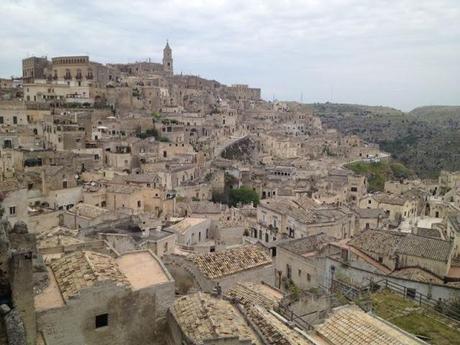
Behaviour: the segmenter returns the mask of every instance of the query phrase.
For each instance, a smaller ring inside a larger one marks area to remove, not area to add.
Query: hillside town
[[[92,60],[90,56],[27,57],[22,60],[22,76],[0,79],[0,344],[31,345],[148,345],[221,345],[460,344],[460,171],[441,171],[438,179],[423,179],[401,170],[392,156],[375,144],[325,125],[312,108],[300,103],[261,99],[261,89],[243,84],[229,85],[197,76],[174,73],[173,43],[166,42],[161,62],[146,61],[104,64]],[[387,166],[394,172],[377,186],[372,175],[360,173],[356,166]]]

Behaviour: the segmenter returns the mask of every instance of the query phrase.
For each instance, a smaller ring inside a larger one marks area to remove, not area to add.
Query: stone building
[[[323,266],[320,262],[319,255],[324,246],[336,239],[329,237],[322,233],[277,244],[277,254],[275,260],[275,286],[279,288],[287,288],[291,283],[300,288],[306,290],[318,287],[322,285],[324,280],[323,274],[324,274]]]
[[[211,232],[211,219],[207,218],[194,218],[190,217],[182,220],[168,228],[169,231],[176,233],[177,237],[177,243],[184,246],[192,248],[196,246],[202,245],[206,242],[208,242],[214,237]]]
[[[114,258],[107,255],[89,251],[76,251],[48,263],[49,283],[35,298],[35,306],[37,314],[37,329],[46,344],[139,344],[160,344],[165,325],[167,309],[171,306],[174,300],[174,281],[159,259],[149,251],[139,251],[129,252]]]
[[[451,266],[451,261],[454,254],[454,245],[452,241],[448,241],[411,234],[400,233],[392,231],[384,231],[366,230],[348,242],[348,245],[357,249],[392,271],[410,267],[416,267],[429,272],[442,279],[447,276]]]
[[[262,345],[256,334],[248,325],[245,319],[239,312],[237,308],[227,301],[213,297],[210,295],[202,293],[196,293],[196,294],[184,296],[178,299],[171,308],[168,315],[170,331],[174,345],[180,345],[184,344],[217,345]]]
[[[402,219],[415,218],[420,211],[418,208],[419,203],[416,197],[408,195],[396,195],[384,193],[378,193],[362,198],[359,202],[359,208],[376,208],[383,209],[387,213],[390,220],[396,224],[398,224]]]
[[[273,269],[271,257],[263,247],[256,245],[244,245],[217,252],[197,255],[189,257],[184,263],[190,270],[198,281],[203,291],[211,292],[215,288],[216,284],[220,285],[223,291],[230,289],[239,281],[248,281],[258,283],[263,281],[269,284],[273,283]]]
[[[354,234],[356,225],[356,215],[349,209],[344,207],[324,206],[315,205],[314,201],[307,199],[306,206],[302,204],[302,199],[288,199],[276,198],[278,199],[262,200],[257,208],[257,224],[252,231],[252,237],[256,238],[267,243],[282,239],[291,238],[299,238],[323,232],[338,239],[349,238]]]

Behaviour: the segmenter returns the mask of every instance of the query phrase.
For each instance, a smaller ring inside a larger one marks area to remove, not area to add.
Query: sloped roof
[[[85,203],[79,203],[72,207],[69,211],[69,212],[74,213],[78,215],[83,217],[92,219],[109,212],[109,210],[100,207]]]
[[[245,270],[264,265],[271,264],[272,260],[263,248],[257,245],[247,245],[229,249],[223,251],[198,255],[192,258],[193,261],[201,272],[209,278],[213,279],[237,273]]]
[[[334,240],[334,239],[330,237],[323,233],[313,235],[298,239],[296,239],[280,243],[278,246],[281,248],[285,249],[296,254],[301,255],[320,249],[322,244],[330,242]]]
[[[311,345],[315,344],[297,331],[288,326],[279,319],[262,307],[253,305],[248,308],[247,312],[247,316],[258,329],[265,339],[270,345]]]
[[[250,282],[238,282],[237,284],[228,291],[227,291],[226,295],[237,300],[244,305],[252,304],[256,304],[262,306],[267,309],[273,309],[279,303],[283,296],[282,293],[270,287],[263,284],[254,283]],[[266,291],[270,288],[270,292]]]
[[[453,242],[441,240],[441,239],[432,238],[414,235],[415,234],[408,234],[402,238],[398,246],[397,251],[398,253],[441,261],[447,261],[450,257],[453,245]]]
[[[388,256],[393,255],[401,238],[404,234],[393,232],[380,230],[368,230],[362,232],[349,241],[347,244],[358,249],[362,251],[367,254],[375,254],[379,255]]]
[[[77,251],[50,262],[50,267],[53,272],[62,295],[65,301],[79,294],[80,290],[93,286],[96,283],[102,281],[113,281],[116,285],[129,287],[130,283],[126,277],[119,269],[117,264],[110,256],[90,251]]]
[[[408,267],[410,268],[405,268],[395,271],[390,274],[391,276],[401,278],[418,281],[422,282],[431,283],[444,284],[443,280],[427,271],[420,268],[414,267]]]
[[[172,308],[172,311],[182,331],[197,344],[201,344],[207,340],[208,342],[216,339],[232,337],[239,338],[241,341],[248,340],[253,344],[260,344],[255,334],[247,324],[245,320],[229,302],[222,299],[215,298],[205,293],[198,292],[194,294],[184,296],[176,300]]]
[[[348,305],[347,306],[336,308],[324,323],[317,327],[316,331],[322,339],[327,341],[328,344],[335,345],[409,345],[423,343],[394,326],[392,326],[364,312],[358,306]]]
[[[440,239],[390,231],[378,230],[368,230],[359,234],[348,242],[348,244],[362,251],[367,254],[374,254],[388,256],[399,253],[404,255],[415,256],[444,262],[448,260],[451,254],[453,243],[449,241],[445,241]]]

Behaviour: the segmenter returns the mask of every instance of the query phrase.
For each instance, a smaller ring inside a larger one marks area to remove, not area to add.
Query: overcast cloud
[[[328,101],[393,106],[407,111],[417,106],[435,104],[460,104],[460,0],[454,0],[283,0],[128,0],[39,0],[0,0],[0,76],[21,75],[21,58],[34,55],[58,56],[63,55],[86,54],[98,62],[131,62],[150,58],[159,62],[167,38],[172,48],[176,73],[191,73],[228,83],[245,83],[262,88],[264,98],[299,100],[302,93],[304,102],[321,102]]]

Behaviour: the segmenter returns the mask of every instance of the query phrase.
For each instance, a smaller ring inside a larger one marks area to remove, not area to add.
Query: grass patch
[[[449,327],[445,323],[450,321],[429,308],[421,307],[417,304],[396,294],[387,291],[383,291],[372,295],[373,309],[374,313],[380,317],[389,321],[404,330],[417,336],[427,337],[429,343],[436,345],[445,345],[452,344],[460,345],[460,330]]]
[[[383,191],[385,182],[390,180],[410,178],[413,174],[410,169],[409,169],[402,164],[394,161],[386,162],[388,161],[372,162],[360,162],[362,161],[350,163],[345,165],[346,168],[351,170],[355,173],[361,175],[366,176],[368,180],[368,188],[369,192]]]

